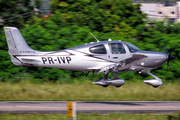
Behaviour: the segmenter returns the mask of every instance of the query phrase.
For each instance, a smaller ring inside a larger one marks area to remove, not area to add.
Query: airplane
[[[104,73],[104,77],[100,80],[94,81],[93,83],[104,87],[108,87],[110,85],[117,87],[121,86],[126,82],[118,77],[118,72],[124,72],[135,71],[139,73],[145,72],[154,78],[149,80],[144,80],[144,84],[145,83],[152,86],[156,88],[157,87],[163,84],[162,80],[156,76],[150,73],[151,70],[161,66],[162,66],[166,61],[169,67],[169,61],[170,61],[176,58],[171,55],[172,51],[168,53],[165,47],[165,53],[150,51],[145,51],[141,50],[133,44],[123,41],[119,40],[113,41],[110,39],[107,41],[101,41],[86,43],[86,44],[58,51],[43,52],[34,50],[29,47],[18,28],[14,27],[4,27],[5,34],[9,50],[9,54],[11,58],[12,63],[17,66],[26,66],[45,67],[54,68],[65,69],[69,70],[84,71],[88,74],[89,72],[98,73]],[[114,79],[110,80],[108,77],[109,72],[113,72]]]

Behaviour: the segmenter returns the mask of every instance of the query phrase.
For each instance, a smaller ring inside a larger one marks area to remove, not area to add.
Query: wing
[[[118,70],[119,71],[127,69],[132,66],[140,62],[146,58],[148,57],[144,55],[134,54],[133,53],[132,57],[119,62],[112,65],[101,68],[98,73],[103,72],[106,74],[110,71],[109,70],[115,71],[114,72]]]
[[[132,57],[125,60],[125,65],[121,66],[118,67],[118,69],[119,71],[124,70],[140,62],[146,58],[148,57],[144,55],[134,54]]]

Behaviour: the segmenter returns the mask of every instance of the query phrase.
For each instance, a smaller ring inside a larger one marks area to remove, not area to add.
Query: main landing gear
[[[125,82],[124,80],[119,78],[118,76],[118,72],[113,72],[114,78],[113,80],[110,80],[108,77],[109,72],[105,73],[104,74],[104,78],[103,78],[100,80],[94,81],[93,84],[96,84],[104,87],[108,87],[110,85],[117,87],[117,88],[122,86],[122,84],[123,86]],[[150,74],[150,70],[143,70],[138,73],[145,72],[151,76],[155,78],[156,79],[144,80],[144,83],[152,86],[155,88],[157,88],[157,87],[162,85],[163,83],[161,79],[151,73]]]
[[[94,81],[93,84],[96,84],[104,87],[108,87],[110,85],[117,87],[117,88],[123,85],[125,82],[123,79],[119,79],[118,74],[118,72],[113,72],[114,78],[115,79],[111,80],[108,78],[109,71],[108,73],[105,74],[104,72],[104,78],[103,78],[100,80]]]

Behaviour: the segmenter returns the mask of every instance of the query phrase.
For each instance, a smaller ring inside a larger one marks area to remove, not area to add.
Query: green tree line
[[[176,5],[176,3],[180,0],[133,0],[134,3],[157,3],[164,4],[166,6],[171,6]]]
[[[178,58],[170,63],[169,71],[167,71],[167,66],[165,65],[157,69],[152,71],[154,74],[163,79],[169,80],[178,79],[180,75],[179,60],[180,55],[179,52],[180,45],[179,42],[180,34],[179,36],[180,29],[179,24],[174,24],[170,23],[164,24],[164,22],[157,22],[155,21],[148,25],[142,20],[147,17],[140,11],[139,4],[134,5],[131,0],[68,0],[64,1],[52,0],[51,5],[52,9],[50,14],[45,18],[39,15],[31,17],[31,19],[28,19],[23,25],[20,30],[22,34],[27,42],[33,49],[41,51],[56,51],[83,44],[97,41],[88,33],[91,32],[101,41],[104,41],[110,38],[113,40],[121,40],[129,42],[139,47],[140,49],[145,50],[164,52],[164,44],[166,44],[168,49],[173,48],[173,55]],[[66,70],[61,70],[54,68],[28,67],[18,67],[13,65],[10,60],[10,56],[8,54],[8,49],[4,33],[2,28],[0,31],[0,71],[0,80],[4,81],[8,79],[12,79],[16,76],[20,76],[24,73],[28,73],[32,78],[37,79],[41,81],[58,81],[71,80],[72,78],[81,79],[83,78],[84,74],[83,72],[70,71]],[[134,72],[128,72],[124,73],[119,73],[120,78],[127,80],[143,79],[147,79],[148,77],[146,74],[138,75]],[[89,74],[88,79],[92,80],[100,79],[104,75],[102,74],[97,75],[93,78]],[[16,24],[12,25],[19,28],[22,25]],[[5,24],[5,26],[9,26],[9,24]]]

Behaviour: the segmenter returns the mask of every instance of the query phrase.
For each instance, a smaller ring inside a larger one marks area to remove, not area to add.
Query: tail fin
[[[18,55],[31,55],[35,53],[35,50],[31,49],[26,42],[18,29],[14,27],[4,27],[4,29],[6,37],[7,42],[9,50],[10,51],[8,51],[11,57],[11,61],[14,62],[12,63],[18,66],[22,66],[21,62],[15,57]]]

